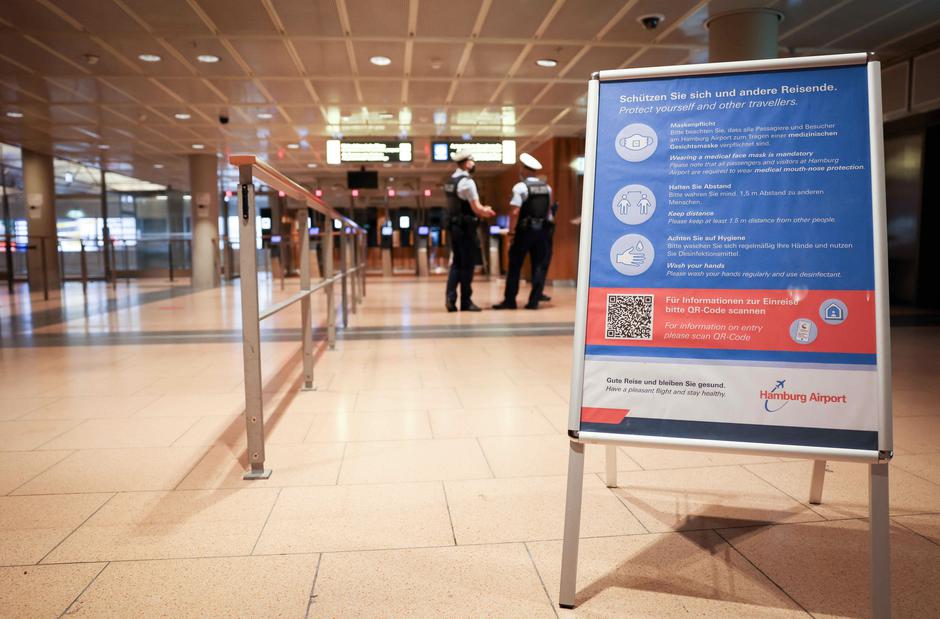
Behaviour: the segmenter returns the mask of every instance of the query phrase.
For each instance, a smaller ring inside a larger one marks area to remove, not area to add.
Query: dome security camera
[[[661,14],[649,14],[638,17],[638,21],[645,30],[655,30],[666,18]]]
[[[226,112],[220,112],[218,118],[220,123],[224,125],[229,123],[230,119],[229,114]]]

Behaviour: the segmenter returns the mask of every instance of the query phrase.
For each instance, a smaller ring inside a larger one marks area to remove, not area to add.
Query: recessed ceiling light
[[[287,146],[288,149],[295,150],[300,148],[300,145],[297,143],[291,143],[287,144]]]
[[[265,120],[273,118],[273,114],[268,112],[261,112],[257,114],[257,118],[260,119]]]
[[[318,164],[314,162],[310,162],[312,163],[308,163],[307,166],[309,168],[317,168],[318,166]]]
[[[383,112],[378,114],[379,119],[392,119],[396,116],[395,115],[389,112]]]
[[[142,61],[152,63],[161,61],[162,57],[155,54],[145,53],[139,55],[138,58]]]
[[[101,150],[107,150],[111,147],[109,145],[105,144],[99,144],[98,147]]]
[[[191,115],[187,113],[176,113],[175,112],[174,117],[179,120],[187,120],[191,118]]]
[[[371,63],[377,66],[387,66],[391,64],[391,59],[386,56],[377,55],[370,58]]]
[[[211,63],[216,63],[220,61],[220,57],[212,54],[204,54],[196,56],[199,62],[213,64]]]
[[[6,116],[12,118],[21,118],[23,117],[23,113],[18,111],[8,111],[7,113],[6,111]]]
[[[193,149],[200,150],[204,149],[206,147],[202,144],[200,143],[196,143],[191,145]]]
[[[558,63],[557,59],[546,58],[536,59],[536,64],[541,67],[548,68],[556,67]]]
[[[164,164],[157,163],[152,166],[156,169],[162,169],[164,168]]]

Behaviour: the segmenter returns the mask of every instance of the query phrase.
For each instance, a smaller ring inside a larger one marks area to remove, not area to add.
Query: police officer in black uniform
[[[518,157],[522,168],[520,172],[521,180],[513,188],[513,196],[510,202],[511,211],[510,224],[512,239],[509,251],[509,263],[503,302],[493,306],[494,310],[515,309],[521,271],[526,255],[530,257],[532,268],[532,288],[525,309],[537,309],[539,302],[542,298],[546,274],[546,256],[548,249],[548,223],[552,198],[551,187],[535,176],[535,172],[542,169],[540,162],[528,153],[523,153]]]
[[[476,165],[472,155],[466,151],[460,151],[454,158],[457,168],[444,187],[447,203],[448,229],[452,253],[452,261],[448,276],[446,291],[446,308],[448,312],[457,312],[458,284],[460,291],[460,311],[482,311],[479,307],[472,302],[472,281],[475,267],[480,251],[478,228],[481,219],[493,216],[495,212],[491,207],[481,204],[476,184],[471,177]]]

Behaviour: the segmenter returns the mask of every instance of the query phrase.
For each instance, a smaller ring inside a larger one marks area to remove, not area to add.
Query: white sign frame
[[[812,503],[820,503],[826,460],[838,460],[870,464],[871,590],[873,617],[890,617],[890,579],[888,529],[888,462],[893,455],[892,428],[889,303],[888,288],[885,191],[880,65],[869,53],[856,53],[825,56],[686,65],[603,71],[593,74],[588,86],[588,99],[578,281],[568,432],[570,438],[567,499],[559,603],[560,607],[571,608],[575,606],[578,543],[584,466],[584,443],[598,443],[607,445],[607,485],[616,487],[616,446],[621,445],[808,458],[816,461],[809,497]],[[638,79],[834,67],[867,64],[870,160],[875,298],[876,366],[879,397],[876,403],[878,423],[878,450],[862,450],[671,437],[580,431],[591,258],[597,142],[599,82]]]

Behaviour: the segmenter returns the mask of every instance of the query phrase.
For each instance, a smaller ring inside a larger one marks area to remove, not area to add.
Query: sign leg
[[[870,537],[871,543],[870,590],[872,611],[871,616],[875,619],[886,619],[891,617],[890,547],[889,490],[888,463],[870,464],[869,492],[870,504]]]
[[[618,485],[618,477],[617,472],[618,468],[617,463],[617,447],[614,445],[607,445],[605,448],[606,482],[607,487],[612,488],[616,488]]]
[[[560,585],[559,605],[564,608],[574,608],[575,604],[577,577],[577,567],[584,470],[584,444],[576,441],[570,441],[567,491]]]
[[[810,503],[816,505],[821,504],[826,468],[826,460],[815,460],[814,463],[810,491]]]

